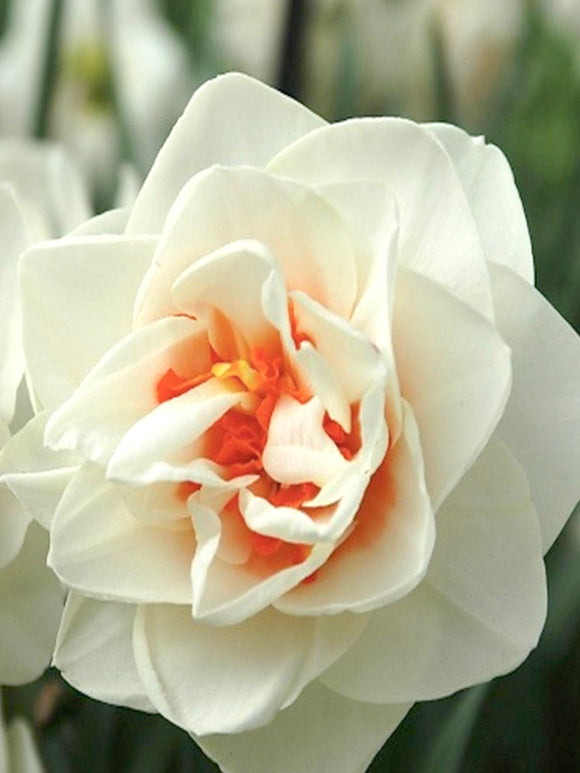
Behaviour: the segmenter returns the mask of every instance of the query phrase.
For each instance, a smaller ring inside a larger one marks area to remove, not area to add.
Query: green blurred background
[[[207,78],[229,69],[244,71],[279,87],[331,121],[355,115],[403,115],[422,121],[452,121],[500,146],[510,161],[525,206],[533,242],[539,288],[576,329],[580,331],[580,0],[238,0],[0,0],[0,133],[55,138],[68,144],[86,173],[97,211],[129,201],[167,132],[196,86]],[[547,557],[551,613],[539,647],[516,673],[441,701],[417,705],[371,765],[372,773],[535,773],[580,771],[580,519],[574,518]],[[25,714],[33,721],[39,747],[49,773],[184,773],[216,771],[185,734],[162,719],[96,703],[79,695],[50,671],[37,684],[3,691],[6,715]],[[27,99],[29,103],[19,120],[16,115]]]

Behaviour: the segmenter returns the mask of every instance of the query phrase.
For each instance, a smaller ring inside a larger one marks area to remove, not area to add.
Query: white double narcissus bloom
[[[0,422],[0,447],[10,438],[9,425],[22,425],[27,417],[25,405],[17,407],[17,389],[25,371],[21,340],[20,307],[17,289],[17,264],[20,254],[32,244],[42,239],[63,234],[89,216],[88,202],[81,180],[61,150],[56,146],[17,140],[1,140],[0,145],[0,242],[2,246],[0,265]],[[35,679],[50,662],[64,598],[60,584],[51,570],[46,567],[47,537],[5,485],[0,485],[0,684],[16,684]]]
[[[28,373],[40,412],[9,444],[2,455],[8,484],[51,532],[49,563],[70,590],[54,660],[70,683],[100,700],[158,711],[192,733],[225,771],[363,771],[413,701],[436,698],[514,668],[537,642],[547,606],[543,555],[579,497],[580,346],[576,335],[533,287],[533,265],[525,220],[509,167],[499,150],[446,125],[421,126],[401,119],[360,119],[329,126],[295,102],[244,76],[229,74],[199,89],[158,156],[121,234],[119,214],[101,217],[79,234],[29,250],[21,264],[24,336]]]

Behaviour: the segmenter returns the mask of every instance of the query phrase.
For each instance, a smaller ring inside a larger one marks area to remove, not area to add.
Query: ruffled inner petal
[[[335,210],[311,189],[252,168],[231,168],[213,167],[193,178],[182,190],[169,215],[152,264],[137,297],[135,315],[136,324],[141,325],[176,311],[170,290],[176,279],[195,262],[230,243],[242,240],[257,240],[271,250],[279,264],[289,290],[302,290],[341,316],[349,318],[356,295],[356,266],[351,241],[345,225]]]

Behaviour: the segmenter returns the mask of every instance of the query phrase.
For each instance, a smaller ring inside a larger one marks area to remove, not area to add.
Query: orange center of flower
[[[283,485],[271,478],[263,467],[262,456],[267,441],[270,421],[278,399],[285,394],[303,403],[311,398],[310,392],[299,383],[285,363],[281,355],[270,355],[259,347],[249,351],[248,359],[221,361],[212,349],[212,365],[208,371],[192,377],[183,377],[170,368],[159,379],[156,389],[158,403],[175,398],[212,378],[237,381],[236,385],[256,398],[253,408],[249,411],[237,406],[228,410],[205,434],[204,457],[212,460],[223,468],[228,479],[246,475],[259,476],[249,487],[253,493],[263,497],[275,506],[299,508],[319,492],[319,488],[311,482],[289,485]],[[262,557],[276,556],[290,563],[302,563],[311,551],[311,546],[286,542],[248,530],[253,552]],[[346,459],[351,459],[360,447],[357,417],[353,411],[353,431],[349,434],[325,413],[323,428]],[[179,483],[177,496],[185,502],[189,496],[200,489],[200,485],[193,482]],[[309,338],[298,330],[291,306],[290,317],[292,334],[297,346]],[[225,506],[225,510],[243,520],[236,493]],[[306,581],[314,579],[313,574]]]

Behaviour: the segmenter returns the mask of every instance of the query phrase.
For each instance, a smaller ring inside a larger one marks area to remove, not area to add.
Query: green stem
[[[0,37],[1,39],[6,30],[8,20],[10,13],[10,0],[0,0]]]
[[[36,110],[34,118],[34,136],[38,138],[45,138],[48,133],[50,111],[58,74],[61,37],[62,20],[64,8],[64,0],[52,0],[45,46],[43,66]]]

